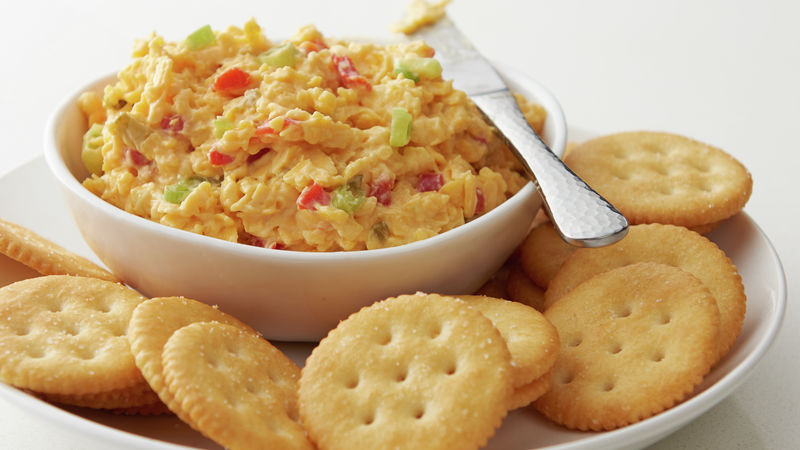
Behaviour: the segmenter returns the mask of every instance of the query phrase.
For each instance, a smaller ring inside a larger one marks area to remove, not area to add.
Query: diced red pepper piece
[[[254,246],[261,247],[265,247],[265,242],[262,238],[252,235],[248,234],[243,237],[240,237],[240,242],[244,244]]]
[[[233,161],[234,157],[230,155],[222,153],[216,150],[211,150],[208,156],[209,161],[212,165],[219,166],[227,164]]]
[[[473,139],[479,142],[484,145],[485,145],[488,143],[487,139],[484,138],[479,136],[472,136]]]
[[[242,94],[247,88],[251,82],[251,78],[250,74],[237,67],[234,67],[224,72],[217,77],[214,82],[214,90],[227,94],[237,96]]]
[[[367,195],[376,197],[378,203],[387,206],[391,204],[392,196],[392,189],[394,185],[394,180],[390,175],[382,174],[376,178],[370,186]]]
[[[183,118],[179,115],[169,115],[162,118],[160,125],[163,130],[168,130],[174,133],[177,133],[183,130],[184,124]]]
[[[256,153],[248,156],[247,159],[247,163],[252,163],[258,160],[271,150],[269,147],[264,147]]]
[[[265,122],[258,126],[255,130],[255,135],[259,136],[270,135],[274,135],[278,134],[276,130],[272,128],[269,124],[269,121],[265,121]]]
[[[319,40],[312,40],[310,41],[306,41],[301,44],[301,48],[303,48],[307,54],[314,52],[316,52],[329,47],[325,43]]]
[[[276,130],[269,125],[270,120],[266,120],[255,129],[255,135],[259,136],[270,135],[277,135],[281,130]],[[283,117],[283,130],[289,126],[294,125],[301,123],[297,120],[289,117]]]
[[[416,190],[419,192],[438,191],[444,184],[444,179],[441,173],[424,173],[419,176],[416,186]]]
[[[346,87],[351,88],[361,87],[371,91],[372,86],[366,78],[359,74],[352,61],[348,56],[342,56],[334,54],[332,56],[332,61],[336,69],[340,83]]]
[[[267,248],[278,250],[282,250],[286,249],[286,245],[280,242],[276,242],[278,241],[274,242]]]
[[[151,164],[151,161],[147,157],[137,150],[132,148],[126,148],[126,157],[134,166],[139,167],[145,166]]]
[[[485,207],[485,197],[483,192],[481,188],[480,187],[476,187],[476,199],[475,214],[479,214],[483,212]]]
[[[322,186],[315,182],[311,186],[305,187],[298,197],[296,204],[299,209],[309,209],[313,210],[320,206],[322,206],[330,204],[331,196]]]

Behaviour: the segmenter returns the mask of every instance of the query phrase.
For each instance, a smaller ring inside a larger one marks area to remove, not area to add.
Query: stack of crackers
[[[576,249],[564,243],[550,223],[541,219],[505,266],[475,295],[444,296],[429,292],[403,295],[373,303],[342,321],[312,352],[302,369],[245,323],[211,306],[184,297],[144,298],[105,270],[22,227],[0,220],[0,251],[43,275],[0,288],[0,380],[50,401],[129,414],[172,413],[214,441],[228,448],[478,448],[486,444],[509,411],[530,405],[548,419],[574,430],[610,430],[642,420],[681,402],[730,350],[743,326],[746,298],[739,273],[724,252],[701,234],[742,209],[753,186],[746,169],[722,151],[683,137],[659,133],[625,133],[595,139],[572,148],[565,159],[570,167],[623,212],[632,224],[627,236],[615,245],[594,249]]]
[[[647,418],[683,400],[700,382],[703,376],[727,354],[741,331],[746,309],[746,297],[739,273],[725,253],[703,235],[742,209],[752,192],[752,179],[743,165],[721,150],[682,136],[653,132],[634,132],[603,136],[571,147],[564,158],[570,168],[623,213],[632,225],[626,237],[616,244],[594,249],[573,247],[563,242],[548,219],[539,220],[503,271],[482,289],[531,305],[542,312],[558,330],[562,344],[551,390],[535,402],[535,408],[552,420],[567,427],[584,430],[610,430]]]
[[[19,225],[0,219],[0,253],[29,267],[43,276],[17,281],[0,289],[0,380],[57,403],[111,410],[128,414],[158,414],[166,410],[136,366],[129,348],[127,330],[133,310],[145,299],[137,292],[119,283],[114,275],[85,258],[79,256]]]
[[[558,355],[559,341],[555,328],[536,310],[521,304],[485,296],[464,296],[454,297],[418,293],[388,299],[364,308],[343,321],[315,348],[302,371],[299,388],[300,415],[311,439],[322,449],[403,448],[471,449],[485,445],[509,410],[527,405],[550,388],[552,369]]]

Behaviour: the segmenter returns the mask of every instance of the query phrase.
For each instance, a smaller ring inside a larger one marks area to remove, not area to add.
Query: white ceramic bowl
[[[44,151],[47,164],[62,186],[68,206],[85,241],[107,267],[128,284],[147,296],[183,296],[216,305],[261,331],[266,338],[276,340],[318,340],[341,320],[361,307],[386,297],[419,291],[457,294],[473,292],[503,263],[526,234],[542,201],[530,182],[518,193],[494,210],[462,226],[429,239],[392,248],[352,252],[312,253],[264,249],[220,240],[165,226],[131,214],[104,201],[80,185],[87,173],[79,157],[85,120],[76,103],[78,96],[88,90],[100,90],[115,78],[108,76],[81,88],[67,97],[50,118],[45,135]],[[557,155],[562,153],[566,142],[566,122],[558,102],[542,85],[512,70],[502,70],[510,86],[544,107],[548,113],[543,138]]]

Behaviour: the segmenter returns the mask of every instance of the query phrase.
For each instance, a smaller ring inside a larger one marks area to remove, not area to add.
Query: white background
[[[684,134],[727,150],[751,169],[755,188],[746,209],[776,246],[784,264],[790,296],[786,322],[776,342],[749,380],[726,400],[688,426],[656,445],[660,448],[788,448],[800,442],[797,425],[800,384],[797,324],[800,314],[790,298],[799,288],[794,274],[800,270],[798,193],[800,104],[800,1],[656,1],[652,0],[570,1],[455,0],[448,12],[482,52],[497,61],[521,70],[549,87],[561,103],[571,126],[600,133],[647,129]],[[61,98],[95,77],[118,70],[128,61],[133,40],[154,31],[175,41],[207,22],[217,29],[243,24],[252,15],[271,37],[286,37],[302,24],[315,23],[327,36],[388,36],[387,26],[401,17],[405,4],[403,0],[275,1],[87,1],[51,2],[28,0],[3,8],[0,22],[0,177],[40,155],[44,121]],[[0,446],[7,448],[78,448],[82,445],[0,400]],[[0,192],[1,196],[25,193]]]

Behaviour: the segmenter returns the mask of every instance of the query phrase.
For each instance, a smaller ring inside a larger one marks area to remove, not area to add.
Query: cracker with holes
[[[136,292],[119,284],[99,279],[61,275],[49,275],[20,281],[0,288],[0,379],[9,384],[39,393],[77,396],[111,391],[140,385],[144,381],[130,352],[127,336],[128,323],[134,308],[145,300]]]
[[[532,228],[520,247],[520,255],[519,259],[521,267],[534,283],[542,289],[546,289],[550,281],[558,271],[561,266],[577,248],[565,242],[559,235],[549,220]]]
[[[714,297],[699,279],[684,271],[672,266],[656,263],[639,263],[617,268],[598,275],[579,285],[546,311],[545,315],[557,328],[562,340],[560,355],[554,369],[553,383],[549,391],[533,403],[535,407],[548,418],[571,429],[590,430],[610,430],[642,420],[671,407],[685,398],[708,372],[717,355],[720,316]]]
[[[558,333],[554,326],[537,310],[529,306],[516,302],[484,296],[462,295],[457,297],[476,309],[490,320],[498,330],[505,341],[511,355],[512,377],[512,382],[515,389],[530,383],[546,374],[552,367],[557,357],[560,345]]]
[[[534,308],[538,311],[544,311],[544,290],[535,284],[525,272],[518,263],[510,268],[507,278],[506,283],[507,298],[524,304]]]
[[[0,252],[17,261],[44,275],[72,275],[90,277],[113,281],[118,281],[114,275],[85,258],[71,252],[28,229],[17,224],[0,219]]]
[[[196,322],[174,332],[167,341],[162,354],[164,381],[192,427],[226,448],[239,449],[260,448],[313,449],[298,421],[297,382],[300,376],[300,369],[282,353],[261,337],[241,327],[217,322]]]
[[[739,212],[749,199],[752,189],[752,176],[741,163],[722,150],[686,137],[673,134],[656,132],[628,132],[599,137],[583,143],[572,150],[565,159],[566,164],[600,194],[612,203],[632,224],[647,223],[667,223],[707,231],[715,224]]]
[[[721,320],[721,327],[718,358],[722,358],[732,346],[740,333],[746,312],[746,297],[741,278],[736,267],[717,245],[702,235],[682,227],[658,224],[632,225],[627,235],[617,243],[607,247],[578,249],[570,259],[566,261],[545,292],[545,307],[550,308],[578,284],[603,271],[637,262],[657,262],[678,267],[692,274],[702,281],[711,292],[718,304]]]
[[[508,398],[512,388],[511,356],[501,335],[489,319],[463,301],[450,297],[422,293],[383,300],[354,313],[328,334],[313,351],[302,370],[299,386],[300,416],[312,440],[321,449],[386,448],[406,449],[441,448],[475,449],[484,445],[506,415]]]
[[[163,402],[185,422],[190,421],[164,382],[162,356],[165,345],[172,334],[179,329],[196,322],[207,322],[214,321],[237,326],[252,333],[257,334],[251,328],[237,319],[213,307],[191,299],[180,297],[158,297],[144,301],[134,310],[130,320],[128,338],[135,362],[147,382]]]

